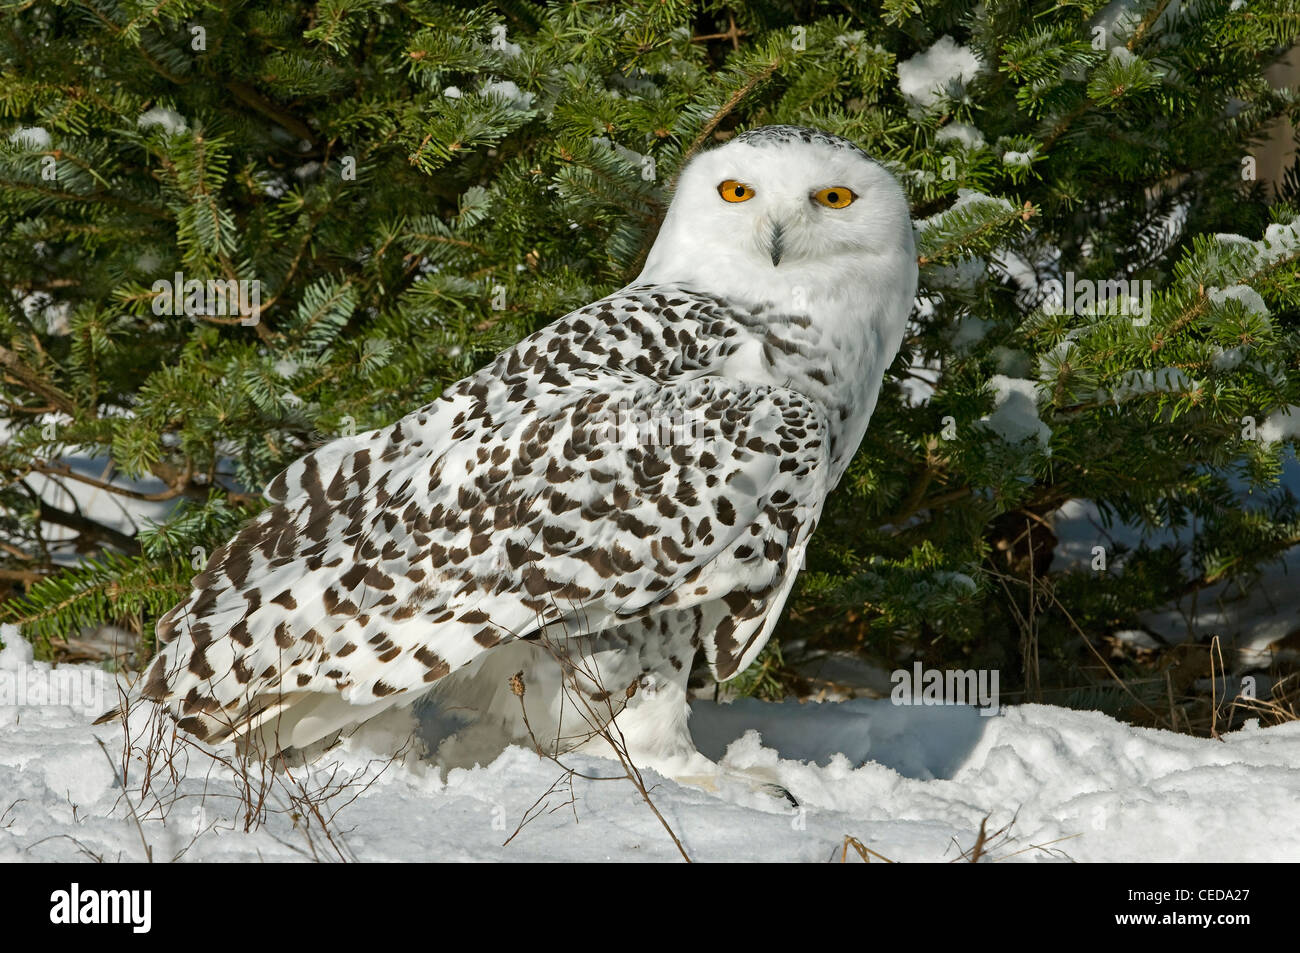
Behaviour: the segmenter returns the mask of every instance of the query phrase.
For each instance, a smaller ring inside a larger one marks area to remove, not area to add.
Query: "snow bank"
[[[1018,813],[1009,839],[994,846],[990,855],[1018,861],[1296,860],[1300,854],[1300,724],[1246,729],[1216,741],[1129,727],[1099,714],[1041,706],[1010,707],[991,719],[963,707],[895,707],[885,700],[819,704],[696,703],[691,727],[702,750],[734,769],[767,769],[801,802],[799,809],[737,781],[712,794],[646,774],[652,797],[695,860],[826,861],[850,834],[895,861],[945,861],[956,856],[953,840],[968,848],[985,815],[996,830]],[[677,850],[627,780],[573,781],[573,804],[564,788],[546,795],[562,772],[527,750],[510,747],[491,764],[445,777],[415,758],[376,769],[407,728],[393,720],[353,737],[323,757],[317,779],[332,765],[377,779],[346,806],[355,789],[335,799],[334,835],[347,856],[363,860],[673,860]],[[0,860],[139,860],[142,840],[122,798],[118,761],[121,727],[91,727],[88,718],[66,705],[0,706]],[[259,861],[310,859],[313,849],[288,814],[273,814],[264,827],[245,833],[228,782],[202,758],[195,758],[165,821],[147,815],[141,828],[157,860]],[[4,673],[36,670],[26,649],[9,647],[1,657]],[[573,757],[570,765],[593,774],[613,774],[611,762]],[[502,847],[540,797],[546,809]]]

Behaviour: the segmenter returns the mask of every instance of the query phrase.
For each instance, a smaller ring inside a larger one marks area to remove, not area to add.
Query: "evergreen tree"
[[[918,225],[922,285],[912,330],[891,372],[866,440],[826,514],[778,639],[740,684],[765,695],[789,688],[791,646],[859,651],[882,661],[1001,667],[1005,690],[1108,683],[1096,644],[1145,609],[1224,579],[1246,585],[1300,537],[1296,500],[1275,482],[1300,426],[1300,386],[1291,373],[1300,354],[1300,182],[1295,168],[1280,189],[1254,179],[1254,151],[1276,119],[1300,120],[1298,93],[1269,85],[1263,71],[1300,38],[1300,14],[1289,0],[884,2],[439,3],[422,1],[30,0],[0,10],[0,325],[0,617],[41,643],[108,620],[135,630],[148,654],[153,619],[182,596],[204,557],[260,506],[258,490],[294,458],[336,435],[384,425],[424,403],[527,333],[633,279],[653,239],[677,170],[694,153],[753,125],[797,122],[851,138],[893,170],[909,193]],[[1105,568],[1053,569],[1052,513],[1079,498],[1117,519],[1194,531],[1190,552],[1175,544],[1099,556]],[[124,529],[85,502],[89,495],[157,516]],[[1138,697],[1127,687],[1088,703],[1118,706]],[[1147,672],[1132,658],[1115,662],[1117,680]]]

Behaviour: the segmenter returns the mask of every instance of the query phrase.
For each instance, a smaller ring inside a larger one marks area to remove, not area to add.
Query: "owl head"
[[[909,306],[917,281],[913,233],[906,196],[892,174],[848,140],[812,129],[792,126],[767,126],[751,130],[692,159],[680,175],[672,201],[639,282],[683,284],[733,299],[778,302],[793,295],[811,303],[823,297],[846,298],[896,289]]]

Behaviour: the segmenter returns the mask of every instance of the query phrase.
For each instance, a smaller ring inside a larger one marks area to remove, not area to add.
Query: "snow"
[[[1263,238],[1259,241],[1253,241],[1239,234],[1227,233],[1219,233],[1214,236],[1216,243],[1252,249],[1261,266],[1271,265],[1284,257],[1293,256],[1300,252],[1300,216],[1296,216],[1290,223],[1272,223],[1266,229]]]
[[[1270,414],[1258,428],[1257,433],[1260,440],[1268,444],[1278,443],[1284,440],[1300,437],[1300,407],[1293,405],[1287,405],[1286,407]]]
[[[953,265],[943,265],[931,266],[926,272],[926,287],[933,289],[948,289],[972,291],[985,273],[988,263],[983,257],[963,258]]]
[[[982,418],[980,422],[991,429],[1008,442],[1016,443],[1034,436],[1045,451],[1049,449],[1051,430],[1037,415],[1036,382],[1030,379],[1017,379],[998,374],[990,378],[989,385],[994,390],[995,408],[993,413]]]
[[[956,329],[951,339],[951,345],[957,352],[967,352],[981,341],[995,325],[993,321],[987,321],[973,315],[968,315],[961,318],[956,324]]]
[[[951,36],[943,35],[927,50],[899,63],[897,67],[900,91],[910,101],[923,107],[933,106],[953,87],[963,86],[975,78],[983,65],[971,48],[960,46]]]
[[[25,294],[20,290],[14,289],[14,297],[19,297],[19,305],[23,313],[29,320],[38,319],[43,322],[48,333],[57,336],[63,336],[68,333],[72,311],[72,303],[67,301],[57,301],[48,293],[41,291]]]
[[[499,99],[515,110],[526,111],[531,109],[535,98],[533,93],[521,90],[517,84],[509,80],[497,80],[485,84],[480,90],[481,94]]]
[[[958,191],[958,199],[943,215],[971,205],[991,205],[1002,211],[1010,211],[1015,208],[1006,198],[991,196],[973,189],[961,188]]]
[[[146,129],[156,126],[161,126],[166,134],[173,135],[186,131],[188,127],[185,119],[176,111],[163,107],[155,106],[137,118],[137,126],[142,129]]]
[[[1234,347],[1229,349],[1214,348],[1212,352],[1211,365],[1214,369],[1225,372],[1233,370],[1241,364],[1247,355],[1247,349],[1243,347]]]
[[[1217,633],[1222,640],[1229,671],[1239,675],[1252,672],[1259,678],[1283,654],[1276,645],[1294,631],[1297,608],[1296,578],[1300,577],[1300,547],[1291,547],[1275,562],[1262,565],[1257,580],[1246,590],[1232,580],[1221,581],[1140,614],[1139,623],[1165,645],[1176,645]],[[1123,572],[1124,560],[1116,554],[1145,547],[1181,546],[1183,572],[1193,571],[1191,552],[1196,527],[1137,526],[1115,521],[1108,525],[1093,502],[1074,498],[1052,514],[1052,528],[1058,540],[1050,570],[1054,573],[1090,567],[1093,546],[1102,545],[1111,557],[1107,572]],[[1282,439],[1284,431],[1300,436],[1300,407],[1290,407],[1292,417],[1275,414],[1257,427],[1257,436],[1262,442]],[[1288,451],[1282,458],[1281,487],[1300,497],[1300,462]]]
[[[899,382],[906,406],[914,407],[926,404],[931,400],[935,392],[935,386],[942,375],[942,369],[938,360],[918,354],[914,354],[906,375]]]
[[[175,501],[124,500],[121,496],[79,481],[33,473],[26,478],[39,496],[52,505],[61,509],[78,511],[99,523],[127,534],[134,534],[149,521],[163,521],[176,505]],[[57,461],[82,476],[110,482],[140,492],[157,493],[166,488],[161,481],[152,477],[134,480],[114,471],[105,458],[80,454],[77,447],[66,447],[66,453]],[[45,523],[45,538],[50,542],[56,561],[65,564],[80,562],[81,555],[68,550],[78,535],[75,531]],[[44,416],[41,421],[59,427],[71,421],[65,415],[53,413]],[[0,424],[0,439],[8,438],[7,428]]]
[[[966,574],[957,572],[945,571],[934,573],[935,578],[940,581],[954,585],[966,590],[967,593],[972,594],[978,589],[977,584],[973,578]]]
[[[604,136],[593,136],[590,140],[593,145],[612,151],[616,154],[625,162],[635,169],[641,169],[650,157],[622,145]]]
[[[1037,705],[1007,706],[990,718],[966,706],[904,706],[862,698],[838,703],[695,702],[691,728],[702,751],[734,770],[767,771],[799,801],[800,806],[729,780],[713,793],[645,774],[651,797],[694,860],[823,861],[837,856],[847,834],[895,861],[950,861],[971,844],[986,814],[992,831],[1016,817],[1008,838],[993,846],[990,856],[1017,861],[1279,861],[1300,858],[1300,723],[1240,730],[1218,741],[1125,725],[1098,713]],[[324,804],[339,811],[331,826],[336,848],[314,833],[273,791],[267,823],[246,833],[227,771],[193,754],[164,821],[138,791],[139,765],[129,779],[129,808],[120,783],[121,726],[92,727],[81,706],[0,703],[0,861],[143,860],[143,839],[157,860],[273,861],[342,856],[366,861],[475,860],[675,860],[680,855],[629,781],[572,779],[572,804],[565,789],[546,796],[562,769],[523,748],[509,747],[490,764],[441,776],[435,767],[413,756],[390,760],[410,727],[394,718],[364,729],[294,776],[319,786],[332,777],[353,780]],[[32,662],[30,650],[6,627],[0,678],[31,677],[49,668]],[[614,775],[613,762],[576,757],[562,760],[585,774]],[[540,797],[547,808],[502,846]],[[138,830],[130,807],[143,815]]]
[[[522,46],[511,42],[507,38],[507,27],[503,24],[497,24],[492,27],[490,47],[510,58],[519,57],[522,53]]]
[[[9,141],[23,146],[31,150],[48,150],[52,142],[49,132],[42,127],[20,127],[9,136]]]
[[[312,161],[303,164],[294,168],[292,172],[293,176],[301,181],[306,181],[314,179],[321,173],[323,166],[320,162]]]
[[[994,273],[1014,284],[1019,290],[1016,300],[1027,306],[1038,300],[1040,284],[1037,270],[1023,255],[1008,249],[1003,249],[990,258],[990,264]]]
[[[1103,41],[1108,46],[1117,42],[1127,41],[1133,34],[1142,19],[1143,12],[1133,0],[1113,0],[1094,20],[1095,25],[1101,28]]]
[[[986,142],[980,130],[974,126],[966,123],[954,122],[940,129],[936,136],[936,142],[957,141],[967,150],[973,151],[985,146]]]
[[[1269,317],[1269,310],[1261,295],[1249,285],[1239,284],[1226,288],[1207,288],[1207,296],[1213,303],[1221,305],[1230,300],[1239,302],[1249,314],[1266,319]]]
[[[973,189],[959,188],[957,200],[946,210],[926,218],[916,220],[913,225],[917,233],[922,235],[941,224],[949,216],[965,207],[979,205],[1005,213],[1013,210],[1014,206],[1004,198],[991,196]]]
[[[1033,150],[1026,152],[1007,150],[1002,157],[1002,161],[1005,166],[1016,168],[1026,168],[1030,166],[1034,160],[1035,154]]]
[[[1255,244],[1265,261],[1271,263],[1287,255],[1294,255],[1300,251],[1300,216],[1288,224],[1276,223],[1268,225],[1262,242]]]

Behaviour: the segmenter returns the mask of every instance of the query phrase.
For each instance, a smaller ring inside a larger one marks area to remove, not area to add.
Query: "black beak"
[[[770,243],[770,251],[772,263],[774,267],[778,266],[783,254],[783,226],[779,222],[773,225]]]

